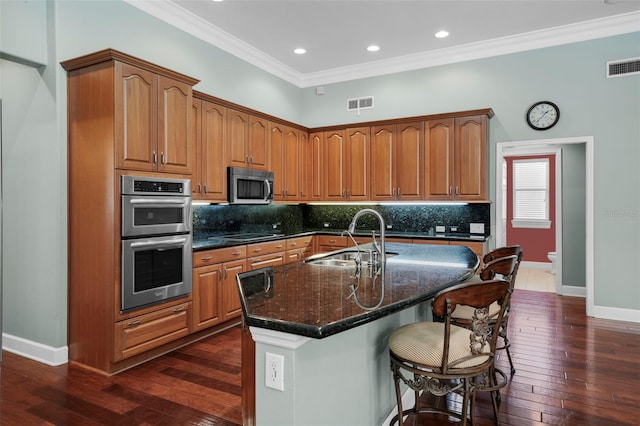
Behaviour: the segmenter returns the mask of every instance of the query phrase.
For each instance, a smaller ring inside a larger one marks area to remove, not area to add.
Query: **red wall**
[[[541,155],[533,156],[505,157],[507,168],[507,193],[506,208],[507,212],[506,235],[507,245],[519,244],[523,250],[523,260],[535,262],[548,262],[547,253],[551,251],[555,251],[555,237],[556,227],[555,212],[556,208],[555,181],[555,155]],[[550,198],[549,202],[551,226],[549,229],[513,228],[511,222],[513,218],[513,159],[537,159],[539,158],[549,158],[549,168]]]

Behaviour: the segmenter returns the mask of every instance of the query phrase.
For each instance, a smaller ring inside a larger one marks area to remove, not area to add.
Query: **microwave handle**
[[[265,179],[264,182],[266,186],[267,191],[267,195],[266,199],[268,200],[273,198],[273,195],[271,185],[268,179]]]
[[[130,246],[133,248],[141,247],[158,246],[174,245],[175,246],[184,244],[187,241],[184,237],[179,239],[163,240],[158,241],[136,242],[131,243]]]

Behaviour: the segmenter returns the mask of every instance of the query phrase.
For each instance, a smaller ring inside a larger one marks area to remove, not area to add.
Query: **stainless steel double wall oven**
[[[191,185],[189,179],[181,179],[134,176],[121,176],[122,241],[121,310],[126,311],[158,303],[189,294],[192,288],[192,226]]]

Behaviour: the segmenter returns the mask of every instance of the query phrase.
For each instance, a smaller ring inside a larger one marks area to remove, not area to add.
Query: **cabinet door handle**
[[[128,322],[127,326],[129,327],[133,327],[138,325],[142,323],[142,320],[138,319],[136,320],[135,320]]]
[[[238,256],[242,253],[239,251],[235,251],[231,254],[234,256]]]
[[[162,152],[161,155],[161,165],[165,165],[166,163],[166,157],[164,152]]]
[[[249,162],[252,166],[253,162],[253,157],[251,156],[249,156]]]
[[[226,280],[228,277],[228,269],[226,268],[223,269],[224,273],[224,279]]]
[[[155,150],[153,151],[152,152],[152,164],[155,165],[157,164],[157,154]]]
[[[275,246],[275,248],[279,249],[283,247],[282,245],[279,245]]]
[[[173,311],[174,313],[178,313],[184,311],[185,309],[185,307],[183,306],[178,306],[180,307],[176,307]]]
[[[401,195],[401,191],[399,186],[397,189],[397,196],[400,197]]]
[[[208,193],[208,189],[207,184],[204,184],[204,192],[205,194]]]
[[[297,245],[297,243],[296,242],[292,242],[291,245],[292,247],[296,247]]]
[[[346,189],[343,189],[342,193],[342,197],[345,198],[346,198]]]
[[[246,157],[246,161],[244,161],[248,164],[250,164],[250,158],[248,154]]]
[[[202,192],[201,189],[201,183],[198,183],[198,191],[196,192],[200,193]]]
[[[209,262],[208,261],[212,260],[213,257],[211,256],[205,256],[207,257],[203,257],[201,260],[205,262]]]
[[[330,243],[336,243],[336,240],[334,239],[329,240]]]
[[[254,247],[253,252],[260,252],[263,250],[260,248],[255,248]]]
[[[452,195],[453,191],[453,187],[449,187],[449,191],[448,195]]]
[[[394,193],[396,192],[395,188],[392,188],[392,197],[395,197],[396,194]]]
[[[456,195],[460,195],[460,191],[459,186],[456,186]]]

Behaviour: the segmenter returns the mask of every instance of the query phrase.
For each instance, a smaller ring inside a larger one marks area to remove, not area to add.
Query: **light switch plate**
[[[484,224],[482,223],[470,223],[470,233],[475,234],[484,234]]]

